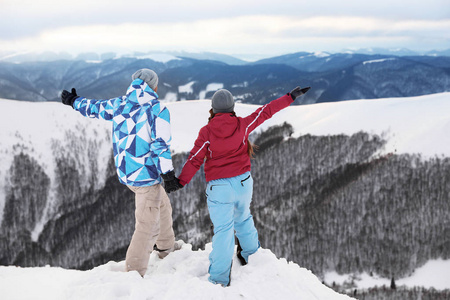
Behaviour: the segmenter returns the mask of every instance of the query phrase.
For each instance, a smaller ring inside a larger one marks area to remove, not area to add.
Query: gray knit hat
[[[221,90],[216,91],[213,96],[212,99],[212,105],[213,113],[224,113],[231,112],[234,110],[235,102],[234,104],[234,99],[232,95],[228,90],[224,89],[219,89]]]
[[[144,68],[137,71],[132,75],[132,80],[134,80],[138,78],[141,79],[148,84],[148,86],[154,90],[158,85],[158,77],[156,73],[153,70],[147,69]]]

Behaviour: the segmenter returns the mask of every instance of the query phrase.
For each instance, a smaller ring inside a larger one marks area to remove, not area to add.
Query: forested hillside
[[[336,110],[330,119],[330,111],[343,104],[287,108],[285,114],[279,113],[298,127],[283,122],[251,135],[251,140],[260,147],[252,164],[254,183],[252,211],[262,246],[279,256],[295,262],[320,276],[332,270],[342,273],[373,273],[388,278],[404,278],[431,259],[450,259],[450,159],[447,146],[438,143],[447,139],[443,134],[448,125],[444,109],[431,111],[432,121],[416,128],[413,123],[417,118],[415,106],[426,120],[431,120],[425,108],[432,103],[437,107],[445,107],[447,94],[406,101],[389,99],[378,103],[378,108],[361,101],[346,104],[347,110],[340,111],[344,119],[339,119]],[[89,269],[112,260],[123,261],[134,227],[134,195],[118,181],[112,157],[110,123],[83,118],[59,103],[26,103],[5,100],[3,107],[12,115],[1,120],[6,124],[15,124],[13,130],[2,132],[0,170],[0,261],[0,265],[35,266],[49,265],[80,269]],[[193,245],[194,249],[201,248],[212,239],[212,230],[206,204],[204,175],[201,169],[186,187],[170,195],[173,211],[174,227],[177,237]],[[365,113],[365,122],[378,125],[372,117],[382,111],[396,133],[383,135],[361,131],[347,134],[322,134],[298,133],[315,128],[296,125],[299,115],[309,123],[336,127],[348,118],[346,114]],[[170,108],[174,116],[174,137],[186,130],[192,136],[203,121],[185,122],[193,114],[207,112],[208,102],[174,103]],[[410,113],[409,117],[400,120],[409,126],[401,133],[402,128],[393,126],[400,116],[386,113],[386,108]],[[173,162],[178,175],[188,155],[186,150],[174,153]],[[403,146],[398,154],[391,139],[395,134],[401,134],[407,139],[396,138]],[[404,145],[417,146],[423,153],[406,152]],[[255,107],[236,104],[239,110],[253,111]],[[424,131],[430,135],[426,141],[433,145],[422,144]],[[175,148],[184,149],[190,147],[175,143]]]

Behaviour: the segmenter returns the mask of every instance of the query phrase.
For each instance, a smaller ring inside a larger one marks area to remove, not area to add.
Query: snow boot
[[[165,250],[158,249],[156,245],[154,246],[154,250],[157,251],[158,256],[160,259],[164,259],[170,253],[181,249],[184,242],[181,240],[177,241],[175,241],[174,246],[168,249],[163,249]]]
[[[247,263],[245,259],[244,258],[241,253],[242,251],[242,249],[239,242],[239,239],[235,239],[237,240],[237,250],[236,255],[237,253],[237,258],[238,258],[242,266],[246,265]]]

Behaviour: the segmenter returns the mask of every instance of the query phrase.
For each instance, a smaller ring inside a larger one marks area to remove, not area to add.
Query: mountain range
[[[56,58],[50,61],[35,57],[34,61],[10,56],[0,60],[0,98],[31,101],[59,101],[60,92],[64,89],[77,88],[78,94],[89,98],[106,99],[123,95],[131,81],[131,76],[136,70],[144,67],[153,69],[159,74],[160,82],[158,93],[161,99],[167,101],[178,101],[198,99],[209,99],[217,88],[225,88],[231,91],[238,102],[253,104],[264,104],[277,97],[288,92],[296,86],[312,86],[311,90],[298,104],[305,104],[360,99],[373,99],[391,97],[408,97],[450,91],[450,56],[414,55],[404,56],[389,54],[332,53],[320,52],[313,53],[301,52],[263,59],[253,62],[246,62],[230,56],[212,53],[199,53],[171,52],[169,53],[138,53],[131,57],[119,57],[113,53],[107,53],[100,56],[94,53],[81,54],[75,60],[63,54],[55,55],[46,52],[45,56]]]

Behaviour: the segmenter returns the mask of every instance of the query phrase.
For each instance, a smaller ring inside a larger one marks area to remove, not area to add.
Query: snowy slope
[[[397,286],[416,287],[418,286],[428,288],[432,288],[440,290],[450,289],[450,260],[445,260],[440,259],[436,260],[430,260],[423,266],[415,270],[413,274],[405,278],[395,280]],[[353,283],[357,289],[368,289],[377,286],[379,287],[384,286],[389,287],[391,283],[390,279],[380,277],[375,274],[370,275],[365,272],[356,276],[353,274],[338,274],[335,272],[328,272],[324,277],[324,281],[327,285],[331,286],[333,282],[339,285],[344,285],[347,283]]]
[[[61,268],[34,268],[0,267],[0,284],[1,298],[10,300],[39,299],[51,300],[72,299],[93,299],[97,300],[128,299],[156,299],[177,300],[222,299],[226,300],[241,299],[281,299],[285,300],[304,299],[313,300],[317,299],[328,300],[351,299],[347,296],[338,294],[321,283],[311,272],[283,259],[277,259],[273,253],[266,249],[261,249],[255,254],[250,256],[248,265],[242,267],[235,257],[231,277],[232,282],[231,286],[226,288],[209,283],[208,279],[209,254],[211,250],[211,244],[207,244],[206,250],[192,251],[190,244],[184,244],[181,250],[172,253],[163,260],[159,259],[156,254],[152,253],[149,264],[150,267],[143,279],[137,272],[124,273],[124,262],[111,262],[88,271],[65,270]]]
[[[17,101],[0,99],[0,109],[3,113],[0,119],[0,143],[0,225],[3,217],[5,187],[8,183],[8,176],[13,157],[22,152],[27,154],[34,159],[44,168],[45,174],[49,177],[51,186],[48,205],[45,209],[43,218],[33,232],[33,239],[36,240],[50,213],[52,204],[55,200],[53,196],[55,180],[55,160],[54,145],[55,141],[66,143],[71,137],[75,137],[80,143],[84,143],[81,147],[77,147],[76,151],[86,151],[89,147],[82,147],[90,143],[95,143],[99,150],[96,158],[98,162],[97,170],[86,168],[84,182],[86,186],[92,171],[98,180],[98,189],[104,185],[107,163],[110,158],[107,154],[111,152],[111,123],[98,120],[93,120],[83,117],[68,106],[53,102],[45,103]],[[87,157],[89,153],[81,153]]]
[[[294,137],[306,134],[318,135],[351,134],[361,131],[384,136],[388,141],[385,151],[401,153],[420,153],[426,157],[439,156],[443,155],[450,156],[450,117],[450,93],[443,93],[417,97],[403,98],[393,98],[373,100],[359,100],[298,106],[291,106],[281,111],[257,129],[264,130],[271,126],[281,124],[285,121],[291,124],[294,128]],[[171,113],[173,132],[173,150],[177,152],[189,151],[191,148],[200,128],[206,124],[209,114],[210,104],[209,100],[169,103],[167,105]],[[259,107],[255,105],[236,104],[235,110],[238,116],[247,116]]]
[[[450,118],[448,113],[450,109],[450,92],[417,97],[370,100],[359,100],[298,106],[291,106],[277,114],[258,128],[258,132],[271,126],[281,124],[286,121],[294,126],[294,137],[306,134],[318,135],[351,134],[361,131],[380,135],[384,134],[388,141],[386,152],[396,151],[400,153],[420,153],[425,156],[445,155],[450,157]],[[48,169],[52,169],[49,150],[52,139],[63,139],[66,130],[71,129],[76,132],[81,131],[88,139],[95,139],[106,131],[111,132],[111,123],[101,120],[84,118],[70,108],[59,103],[48,102],[46,103],[28,102],[0,99],[0,110],[6,112],[0,119],[0,125],[4,130],[0,131],[0,151],[6,151],[18,143],[32,148],[38,162],[46,162]],[[173,135],[172,148],[174,152],[190,151],[200,128],[206,124],[209,116],[210,100],[197,100],[195,101],[171,102],[166,104],[171,113],[172,135]],[[247,116],[260,106],[237,103],[235,108],[238,116]],[[110,146],[108,137],[100,139],[100,146],[105,150]],[[7,161],[2,159],[0,166],[2,170],[9,165]]]
[[[443,156],[450,157],[450,118],[448,113],[450,109],[450,92],[417,97],[370,100],[359,100],[288,107],[260,126],[257,131],[264,130],[271,126],[281,124],[286,121],[294,127],[294,138],[304,134],[322,135],[345,134],[349,135],[362,131],[383,136],[388,141],[384,150],[387,153],[419,153],[424,157]],[[35,159],[45,170],[50,179],[51,186],[54,182],[54,164],[52,142],[64,140],[68,133],[83,139],[84,143],[94,143],[99,147],[98,156],[98,169],[87,168],[85,178],[89,178],[89,172],[94,172],[99,182],[98,187],[102,186],[109,156],[104,154],[111,152],[111,123],[101,120],[85,118],[68,107],[59,103],[49,102],[45,103],[16,101],[0,99],[0,110],[4,113],[0,119],[0,151],[1,155],[0,166],[0,225],[3,217],[5,183],[14,155],[23,151]],[[173,139],[172,148],[174,152],[190,151],[200,128],[206,124],[209,114],[210,100],[198,100],[166,103],[171,113],[172,131]],[[235,108],[238,116],[245,116],[256,110],[258,106],[237,103]],[[33,238],[37,239],[51,209],[51,198],[43,218],[34,231]]]
[[[278,296],[281,290],[287,293],[284,299],[299,299],[289,297],[293,295],[305,295],[316,294],[321,297],[305,296],[305,299],[340,299],[328,297],[329,290],[325,291],[316,278],[309,272],[285,261],[276,259],[269,250],[262,250],[255,258],[255,265],[241,268],[236,261],[233,270],[233,285],[227,289],[218,289],[206,281],[208,259],[207,254],[209,250],[192,252],[187,244],[182,251],[173,254],[170,259],[160,261],[152,256],[151,264],[155,266],[143,281],[135,274],[118,272],[123,266],[123,262],[109,264],[84,272],[51,268],[40,268],[26,269],[11,267],[0,267],[0,290],[15,299],[61,299],[61,295],[72,294],[76,296],[91,295],[96,299],[144,298],[152,291],[173,300],[192,292],[193,299],[201,293],[217,296],[217,292],[223,299],[244,296],[248,299],[264,299],[251,296],[258,295]],[[410,153],[421,153],[424,157],[443,156],[450,157],[450,92],[419,97],[383,99],[370,101],[362,100],[301,106],[292,106],[278,113],[257,130],[263,130],[271,126],[287,122],[294,126],[294,137],[306,134],[320,135],[339,134],[351,134],[361,131],[381,135],[389,140],[383,152]],[[5,186],[8,181],[8,173],[14,155],[22,151],[34,158],[44,168],[52,183],[54,176],[52,141],[65,139],[68,132],[84,143],[95,142],[98,147],[98,170],[87,168],[86,172],[94,172],[99,179],[99,188],[104,178],[105,170],[111,149],[111,122],[85,118],[68,107],[58,103],[33,103],[0,99],[0,109],[4,113],[0,121],[0,176],[0,225],[3,215]],[[175,152],[189,151],[200,128],[206,124],[210,105],[209,100],[166,103],[171,113],[173,140],[172,147]],[[239,116],[247,116],[259,106],[236,104],[236,111]],[[40,226],[44,225],[52,209],[50,200]],[[37,227],[32,238],[37,239],[41,228]],[[439,266],[433,269],[432,273],[447,274],[437,270]],[[338,282],[332,275],[327,279]],[[445,267],[448,262],[439,264]],[[24,290],[21,286],[30,287]],[[442,286],[450,288],[450,284]]]

